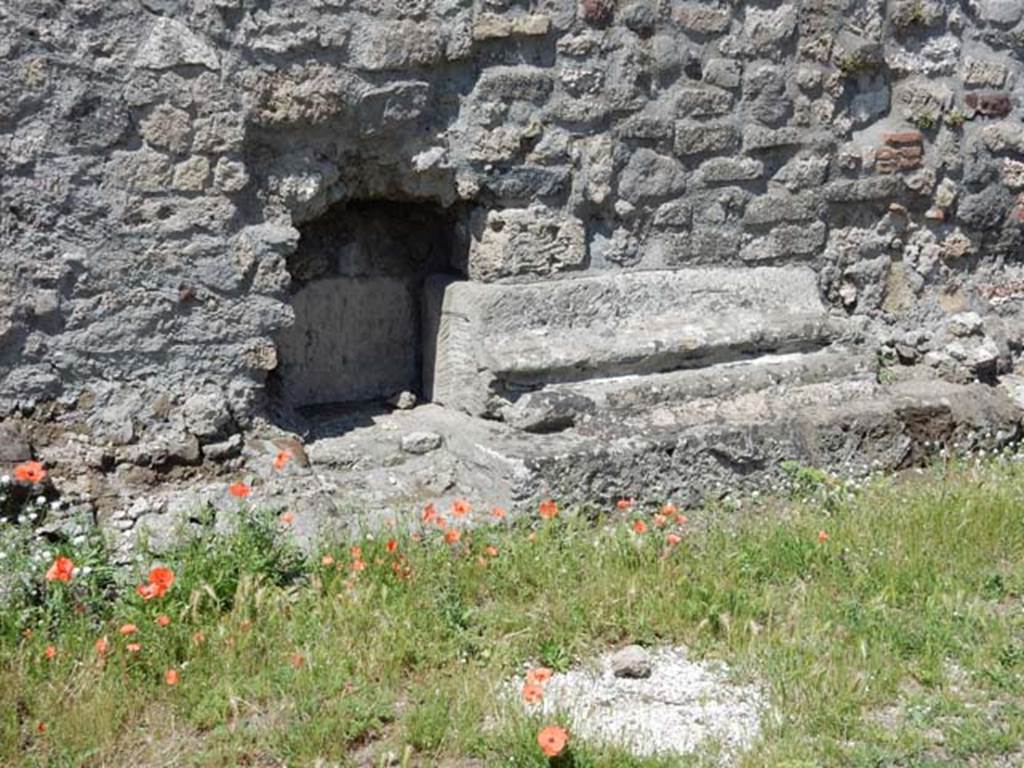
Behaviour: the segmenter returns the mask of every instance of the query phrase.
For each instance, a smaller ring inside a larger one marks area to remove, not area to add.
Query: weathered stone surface
[[[640,645],[629,645],[616,652],[611,659],[612,672],[615,677],[629,679],[643,679],[651,676],[652,668],[650,655]]]
[[[722,33],[728,30],[732,20],[728,9],[716,5],[694,2],[680,2],[674,0],[672,10],[673,19],[685,30],[700,34],[715,34]]]
[[[738,134],[733,126],[724,124],[691,124],[684,122],[676,123],[674,148],[677,155],[688,155],[726,152],[736,147],[739,141]]]
[[[232,433],[294,415],[297,406],[422,392],[418,360],[434,359],[435,338],[421,320],[424,281],[437,274],[481,282],[539,283],[530,305],[512,291],[496,304],[492,328],[447,322],[440,346],[467,384],[467,410],[505,419],[517,435],[568,438],[604,417],[589,393],[551,389],[610,377],[646,380],[662,367],[704,366],[707,382],[726,382],[721,356],[771,356],[774,343],[813,348],[824,340],[792,331],[787,314],[742,287],[752,265],[803,265],[829,310],[858,324],[854,347],[870,359],[891,339],[925,332],[935,348],[901,341],[901,361],[934,361],[930,373],[961,383],[1018,365],[1022,306],[1015,294],[1021,238],[1024,136],[1020,121],[1019,2],[980,0],[951,10],[936,1],[837,5],[679,0],[422,2],[319,0],[193,3],[136,3],[7,3],[0,110],[0,420],[14,416],[44,433],[56,416],[91,452],[78,466],[143,463],[150,478],[156,465],[247,461]],[[446,430],[442,447],[421,456],[400,451],[402,428],[391,432],[366,482],[390,485],[388,462],[411,466],[395,492],[490,481],[463,465]],[[510,454],[516,480],[601,486],[565,460]],[[1006,331],[991,342],[972,336],[949,349],[944,314],[969,310]],[[611,472],[655,481],[665,465],[645,450],[625,450]],[[553,350],[529,334],[502,330],[507,316],[546,316]],[[213,392],[222,399],[231,421],[204,427],[191,398]],[[762,456],[815,455],[778,427]],[[282,484],[318,512],[333,508],[328,494]],[[715,284],[677,285],[697,265],[722,270]],[[691,421],[672,411],[662,445],[676,444]],[[655,289],[633,273],[655,276],[676,293],[670,312]],[[880,396],[873,417],[897,430],[893,401]],[[750,409],[707,405],[729,436],[729,418]],[[708,459],[699,468],[723,481],[736,479]],[[670,472],[680,484],[704,482],[687,467]],[[679,324],[687,321],[698,340],[685,352]],[[746,323],[751,306],[770,319],[766,328]],[[885,442],[865,425],[863,450]],[[593,300],[591,279],[613,285]],[[495,433],[462,425],[485,443]],[[618,434],[611,415],[598,431]],[[687,301],[710,317],[690,318]],[[561,334],[582,357],[562,350]],[[536,371],[507,362],[534,360]],[[812,429],[833,429],[823,416]]]
[[[647,199],[681,194],[685,190],[686,184],[685,172],[681,164],[673,158],[659,154],[647,149],[640,149],[631,156],[629,161],[619,176],[618,190],[621,197],[633,203],[638,203]]]
[[[697,365],[702,358],[732,355],[767,344],[779,346],[817,344],[830,333],[811,270],[801,269],[708,270],[655,272],[510,286],[441,281],[431,283],[427,295],[433,338],[437,338],[435,358],[425,361],[425,375],[431,400],[474,413],[492,412],[500,406],[506,389],[583,378]],[[717,310],[725,286],[744,295],[744,311],[722,319]]]
[[[352,62],[356,67],[374,71],[430,66],[441,62],[444,53],[441,43],[440,27],[436,24],[407,20],[395,21],[383,21],[364,25],[353,35],[350,53]]]
[[[546,274],[579,267],[584,262],[586,245],[582,223],[574,217],[561,215],[540,206],[530,208],[482,211],[474,215],[471,225],[472,238],[469,249],[467,269],[470,278],[485,280],[529,274]]]
[[[217,54],[213,48],[195,33],[178,20],[166,17],[160,17],[140,49],[134,61],[134,66],[149,69],[160,70],[183,66],[198,66],[217,71],[220,67]]]
[[[443,445],[443,439],[438,433],[418,431],[403,435],[401,439],[401,448],[404,452],[419,455],[425,454],[438,449]]]

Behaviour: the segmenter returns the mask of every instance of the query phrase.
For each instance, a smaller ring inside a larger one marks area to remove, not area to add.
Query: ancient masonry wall
[[[813,269],[822,299],[835,315],[859,319],[859,342],[895,363],[926,363],[947,377],[985,376],[1011,367],[1022,340],[1017,319],[1024,288],[1024,123],[1024,5],[1017,0],[824,0],[748,2],[661,0],[7,0],[0,13],[0,416],[56,421],[143,460],[157,450],[191,463],[264,411],[282,342],[296,325],[296,290],[334,269],[302,246],[364,206],[386,223],[435,212],[447,231],[411,227],[403,243],[426,238],[441,245],[410,251],[420,281],[440,258],[443,270],[477,282],[528,281],[658,269],[803,265]],[[354,298],[350,316],[412,316],[386,282]],[[419,363],[396,355],[368,396]]]

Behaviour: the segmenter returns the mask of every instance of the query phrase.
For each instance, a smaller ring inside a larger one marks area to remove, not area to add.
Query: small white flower
[[[30,513],[28,516],[29,521],[35,521],[38,517],[39,516],[35,513]]]
[[[8,485],[12,482],[10,476],[5,474],[5,475],[0,476],[0,484],[4,485]]]
[[[62,506],[62,502],[60,500],[56,500],[50,503],[50,505],[51,509],[55,510],[59,510]]]
[[[36,504],[40,506],[45,506],[47,502],[45,496],[40,495],[36,499]]]
[[[84,576],[88,576],[92,571],[92,567],[90,566],[84,566],[80,569],[81,571],[81,575]]]

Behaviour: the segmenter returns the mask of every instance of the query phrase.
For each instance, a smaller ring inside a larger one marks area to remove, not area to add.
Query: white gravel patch
[[[668,756],[692,753],[701,748],[716,748],[723,759],[731,758],[750,747],[760,734],[762,717],[768,710],[767,691],[761,685],[739,685],[729,680],[729,668],[722,663],[690,661],[684,648],[649,649],[650,677],[639,679],[616,677],[612,666],[613,652],[602,656],[590,664],[553,676],[544,687],[544,697],[542,703],[526,706],[528,712],[548,716],[557,712],[569,716],[573,737],[586,741],[620,747],[638,756]]]

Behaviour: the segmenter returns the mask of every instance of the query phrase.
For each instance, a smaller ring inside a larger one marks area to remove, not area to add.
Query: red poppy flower
[[[171,621],[170,617],[165,614],[162,614],[157,617],[155,621],[161,627],[166,627],[170,625]]]
[[[44,655],[47,660],[52,660],[57,655],[57,651],[56,647],[52,645],[48,645],[44,651]]]
[[[539,506],[539,513],[542,518],[549,520],[555,518],[558,514],[558,507],[555,501],[549,499],[541,502]]]
[[[568,742],[568,734],[565,729],[555,726],[548,726],[538,732],[537,739],[539,745],[543,753],[548,757],[556,757],[561,754]]]
[[[360,546],[352,546],[350,549],[350,555],[353,559],[357,560],[362,559],[362,550]]]
[[[109,649],[109,642],[106,636],[103,636],[96,641],[94,645],[96,653],[103,657],[108,651]]]
[[[499,506],[495,506],[491,512],[491,516],[496,519],[504,519],[507,515],[507,511],[503,508]]]
[[[538,685],[527,683],[522,687],[522,697],[525,703],[530,704],[539,704],[543,699],[543,689]]]
[[[138,653],[142,647],[140,643],[133,642],[126,644],[126,650],[130,653]]]
[[[121,635],[126,636],[136,633],[138,631],[138,627],[135,624],[129,623],[121,626],[119,630]]]
[[[321,564],[325,567],[330,567],[335,564],[335,559],[329,554],[324,554],[321,559]]]
[[[436,518],[438,514],[434,505],[432,504],[427,504],[424,508],[421,515],[423,523],[430,523]]]
[[[669,546],[676,546],[682,541],[682,537],[677,534],[673,533],[669,533],[666,537],[666,541]]]
[[[668,518],[672,517],[678,513],[678,509],[674,504],[670,503],[666,503],[661,510],[661,514]]]
[[[457,529],[451,529],[446,532],[444,536],[444,541],[449,544],[453,544],[458,542],[461,538],[461,532]]]
[[[619,510],[625,510],[629,509],[633,506],[634,502],[632,499],[619,499],[616,504],[616,505]]]
[[[396,551],[398,546],[396,539],[389,539],[386,544],[386,548],[388,552],[392,553]]]
[[[295,653],[290,656],[290,662],[292,666],[296,669],[301,669],[305,664],[305,659],[303,655]]]
[[[819,542],[823,543],[829,541],[829,535],[826,531],[822,530],[818,534],[818,538]]]
[[[356,559],[352,562],[350,567],[353,572],[359,572],[363,571],[366,567],[365,561]]]
[[[145,600],[149,600],[158,597],[158,589],[156,585],[150,584],[146,584],[138,585],[136,589],[137,593]]]
[[[168,591],[175,581],[175,575],[173,571],[166,567],[159,566],[151,569],[148,575],[148,582],[156,587],[158,592],[158,596],[162,596]]]
[[[245,499],[250,495],[251,489],[249,485],[241,482],[236,482],[228,487],[228,492],[233,496],[240,499]]]
[[[646,533],[647,529],[646,523],[642,520],[638,520],[634,521],[632,528],[636,534],[642,534]]]
[[[165,681],[168,686],[176,686],[179,682],[180,676],[177,670],[173,669],[168,669],[165,674]]]
[[[529,670],[527,673],[527,682],[536,685],[543,685],[549,681],[553,674],[552,669],[542,667]]]
[[[497,557],[499,553],[498,549],[492,545],[488,545],[484,551],[488,556],[493,557]]]
[[[451,511],[455,517],[463,517],[471,511],[471,505],[466,501],[462,499],[456,499],[452,502]]]
[[[656,527],[661,528],[668,524],[668,518],[661,514],[656,514],[653,518],[653,523]]]
[[[47,581],[59,581],[67,583],[71,581],[74,571],[74,564],[72,560],[65,556],[58,556],[47,571],[45,577]]]
[[[274,469],[279,471],[283,469],[291,458],[291,453],[286,450],[280,450],[276,455],[273,464]]]
[[[294,513],[290,511],[286,511],[280,516],[280,520],[283,525],[289,526],[293,524],[295,519]]]
[[[36,729],[39,734],[44,734],[46,730],[46,726],[45,722],[40,721],[37,725]]]
[[[191,638],[194,645],[202,645],[206,639],[205,634],[201,631],[196,631]]]
[[[29,483],[36,484],[43,482],[48,474],[41,463],[37,461],[28,461],[15,466],[13,474],[16,480]]]

